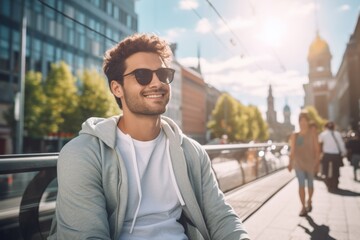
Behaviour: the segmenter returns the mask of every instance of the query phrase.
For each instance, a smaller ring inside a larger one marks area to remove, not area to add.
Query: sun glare
[[[283,39],[286,32],[286,24],[278,19],[272,18],[267,20],[266,20],[260,28],[259,35],[260,40],[269,45],[273,47],[277,47],[281,45]]]

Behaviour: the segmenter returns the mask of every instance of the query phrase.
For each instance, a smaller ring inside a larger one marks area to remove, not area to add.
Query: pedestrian
[[[359,131],[355,131],[351,133],[350,138],[346,143],[347,155],[348,156],[352,166],[353,166],[354,178],[355,181],[357,181],[357,169],[359,168],[360,158],[360,140]]]
[[[325,124],[325,130],[319,134],[319,141],[321,145],[322,157],[323,174],[325,175],[325,182],[327,186],[329,192],[337,191],[338,187],[340,174],[340,167],[344,165],[342,160],[343,156],[346,156],[346,151],[344,142],[340,133],[335,130],[335,124],[330,121]]]
[[[58,191],[56,211],[49,239],[237,239],[250,239],[240,219],[229,204],[225,202],[223,193],[219,189],[207,154],[200,144],[184,135],[176,124],[169,118],[160,115],[165,112],[170,96],[170,84],[173,80],[174,70],[170,68],[171,51],[167,43],[156,35],[148,34],[135,34],[126,38],[105,53],[103,68],[109,82],[110,89],[122,111],[122,115],[108,118],[90,118],[83,125],[78,137],[69,142],[60,152],[58,162]]]
[[[309,117],[307,111],[302,111],[299,116],[299,123],[300,131],[292,133],[290,137],[290,159],[288,167],[290,172],[294,167],[299,186],[299,195],[302,206],[299,216],[304,216],[308,214],[306,213],[312,211],[312,198],[314,191],[314,186],[313,182],[315,173],[317,173],[319,164],[319,146],[318,141],[316,135],[310,128]],[[307,188],[308,196],[306,201],[306,186]]]

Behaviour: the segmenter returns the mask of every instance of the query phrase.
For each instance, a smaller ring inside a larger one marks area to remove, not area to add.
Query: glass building
[[[10,130],[3,115],[14,103],[15,94],[19,91],[21,34],[22,9],[23,3],[25,4],[27,24],[26,49],[26,71],[31,70],[40,71],[45,77],[50,69],[50,64],[62,60],[69,65],[74,73],[84,68],[90,68],[101,69],[103,55],[106,50],[126,36],[137,31],[138,17],[135,11],[135,0],[1,0],[0,17],[0,154],[11,153]]]

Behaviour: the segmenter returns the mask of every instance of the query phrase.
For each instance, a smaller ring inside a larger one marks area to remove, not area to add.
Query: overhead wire
[[[237,41],[245,51],[246,52],[249,57],[250,55],[248,50],[247,50],[242,42],[238,36],[231,28],[225,19],[220,13],[217,9],[210,1],[211,0],[206,0],[206,1],[216,14],[222,21],[228,29],[233,36],[234,36]],[[286,67],[285,66],[282,62],[280,58],[276,52],[272,47],[270,47],[276,60],[277,60],[280,67],[284,72],[286,71]],[[250,0],[249,1],[249,3],[251,7],[252,12],[255,17],[257,17],[256,13],[255,8]],[[257,63],[256,65],[259,69],[263,70]]]
[[[221,45],[229,51],[229,53],[232,53],[228,46],[224,43],[218,35],[211,29],[211,32],[216,39],[218,40]],[[192,9],[195,14],[200,20],[204,18],[195,10],[197,9],[192,8]]]
[[[213,10],[222,21],[225,25],[227,28],[235,38],[237,41],[239,43],[246,53],[246,55],[249,55],[249,53],[245,47],[242,43],[240,39],[235,32],[231,29],[229,25],[225,19],[219,12],[213,4],[208,0],[206,0],[207,2]]]

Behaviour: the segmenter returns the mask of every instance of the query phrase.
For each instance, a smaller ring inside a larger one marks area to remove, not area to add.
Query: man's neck
[[[161,124],[161,120],[160,116],[140,116],[142,117],[136,116],[127,116],[123,115],[118,123],[118,127],[123,133],[128,134],[134,139],[141,141],[148,141],[152,140],[156,138],[160,132]]]

